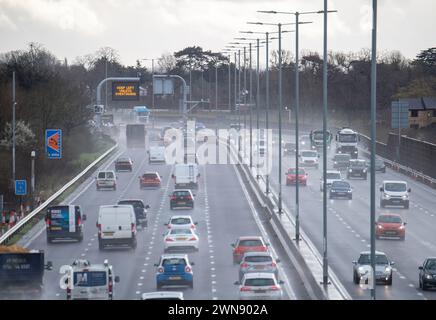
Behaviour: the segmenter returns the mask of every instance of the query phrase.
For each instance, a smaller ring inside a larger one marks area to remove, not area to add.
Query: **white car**
[[[403,181],[383,181],[383,185],[380,188],[381,197],[380,198],[380,207],[383,208],[388,205],[397,206],[402,206],[406,209],[409,209],[409,194],[412,190],[408,187],[407,182]]]
[[[239,285],[239,298],[242,300],[252,300],[256,299],[267,300],[278,300],[282,299],[283,293],[281,286],[284,282],[282,281],[278,281],[273,273],[246,273],[241,282],[237,281],[236,280],[235,285]]]
[[[320,156],[318,152],[314,150],[302,150],[300,153],[299,157],[300,165],[306,167],[314,167],[318,169],[319,165],[319,158]]]
[[[142,295],[142,300],[184,300],[183,292],[169,291],[158,291],[156,292],[143,293]]]
[[[178,215],[176,216],[172,216],[167,223],[163,224],[169,229],[190,229],[195,230],[198,223],[193,221],[192,217],[188,215]]]
[[[336,170],[327,170],[326,174],[327,180],[326,182],[327,186],[327,190],[331,186],[333,182],[337,181],[341,181],[343,180],[341,172]],[[320,191],[323,191],[323,177],[321,177],[320,180]]]
[[[116,190],[116,183],[117,177],[114,171],[99,171],[96,178],[96,187],[97,191],[103,189],[109,189]]]
[[[177,228],[173,228],[168,231],[164,236],[164,253],[172,249],[176,249],[180,250],[187,249],[193,249],[198,251],[199,247],[199,237],[193,229],[189,228],[183,228],[185,229]]]

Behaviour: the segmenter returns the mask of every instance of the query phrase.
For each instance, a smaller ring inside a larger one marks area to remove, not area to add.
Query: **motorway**
[[[386,253],[388,257],[395,262],[392,286],[377,285],[376,292],[377,299],[436,299],[436,291],[421,291],[418,284],[418,268],[427,256],[436,256],[436,213],[435,208],[436,190],[415,181],[411,178],[387,168],[386,173],[376,173],[376,216],[382,213],[399,213],[407,223],[405,241],[385,239],[376,240],[376,249]],[[370,179],[368,174],[368,180],[357,179],[348,180],[353,188],[353,200],[332,199],[328,199],[328,250],[329,264],[353,299],[369,299],[369,292],[354,284],[352,280],[352,261],[358,259],[359,253],[370,249]],[[322,193],[320,189],[320,181],[322,173],[322,153],[319,169],[308,168],[308,187],[300,187],[300,222],[302,228],[322,255],[322,228],[323,224]],[[402,180],[407,181],[412,190],[410,197],[410,209],[391,207],[381,209],[379,205],[379,188],[383,180]],[[283,157],[282,195],[285,207],[295,212],[295,186],[286,186],[286,179],[285,174],[290,167],[295,167],[295,155]],[[270,179],[273,190],[278,194],[278,134],[274,129],[273,140],[273,167]],[[334,140],[328,154],[328,169],[332,168],[332,158],[334,154]],[[295,136],[291,136],[289,130],[284,137],[284,141],[295,141]]]
[[[190,260],[194,262],[194,289],[178,287],[167,290],[183,291],[186,299],[238,299],[238,287],[233,284],[238,275],[238,266],[232,264],[232,249],[230,245],[241,235],[263,235],[271,245],[276,254],[281,260],[279,277],[285,281],[284,299],[309,299],[308,294],[294,267],[280,246],[276,238],[270,237],[271,231],[257,214],[257,209],[247,198],[247,193],[244,189],[233,165],[210,165],[200,166],[201,179],[199,189],[196,193],[194,210],[170,210],[168,194],[173,190],[172,165],[149,165],[144,149],[121,149],[116,156],[121,155],[131,157],[134,162],[134,173],[118,173],[117,191],[96,191],[94,179],[90,178],[77,188],[68,203],[80,205],[87,216],[84,229],[84,239],[83,243],[67,242],[47,244],[44,229],[37,233],[27,246],[32,249],[43,249],[46,253],[46,261],[53,261],[54,270],[45,272],[43,293],[40,299],[65,299],[66,295],[59,287],[59,269],[61,265],[68,264],[79,258],[88,259],[92,263],[102,263],[106,258],[114,269],[116,275],[120,276],[120,283],[115,284],[114,299],[138,299],[142,293],[156,291],[155,269],[154,265],[163,253],[163,234],[166,230],[164,224],[172,214],[190,214],[198,224],[198,231],[200,238],[200,247],[198,252],[189,253]],[[150,205],[148,229],[138,232],[138,245],[136,250],[126,249],[109,249],[99,252],[96,223],[99,205],[114,204],[122,198],[139,199]],[[163,177],[161,190],[139,190],[138,176],[145,171],[157,171]],[[115,155],[99,168],[113,170]]]

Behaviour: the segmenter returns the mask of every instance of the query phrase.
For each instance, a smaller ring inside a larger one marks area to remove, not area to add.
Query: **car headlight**
[[[349,173],[352,173],[353,170],[351,169],[349,169]]]
[[[391,273],[391,269],[392,271],[391,267],[387,267],[389,266],[385,267],[384,273],[387,274]]]
[[[431,280],[432,279],[432,275],[428,274],[426,274],[425,277],[426,279]]]
[[[378,230],[379,229],[383,229],[383,226],[379,224],[380,225],[377,225]]]
[[[357,154],[358,153],[357,149],[355,152],[354,150],[354,154]]]
[[[334,164],[337,164],[337,161],[334,161]]]
[[[365,268],[361,267],[358,268],[358,273],[361,275],[365,274],[366,272]]]
[[[367,171],[367,169],[363,169],[363,173],[366,173]]]
[[[350,189],[346,192],[351,193],[353,191]]]
[[[341,152],[343,151],[338,151],[339,154],[343,153]]]
[[[408,199],[408,195],[403,195],[402,198],[403,200],[407,200]]]
[[[390,195],[389,195],[385,193],[384,192],[383,197],[386,199],[390,199]]]
[[[404,225],[401,225],[399,228],[400,230],[404,230],[405,229]]]

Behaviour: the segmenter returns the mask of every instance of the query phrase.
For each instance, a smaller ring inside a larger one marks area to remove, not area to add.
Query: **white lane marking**
[[[408,286],[412,288],[415,287],[413,283],[412,285],[411,282]]]
[[[137,296],[138,295],[142,293],[140,291],[136,291]]]
[[[54,296],[59,297],[60,295],[60,293],[56,293],[56,295]]]
[[[144,277],[142,276],[141,275],[139,279],[141,280],[144,280]]]
[[[136,284],[139,286],[140,286],[144,285],[141,283]]]
[[[214,278],[217,276],[214,274],[212,274],[211,277]]]
[[[84,257],[85,255],[85,253],[82,253],[81,256]]]
[[[399,278],[403,280],[407,278],[402,275],[398,276],[401,277]]]

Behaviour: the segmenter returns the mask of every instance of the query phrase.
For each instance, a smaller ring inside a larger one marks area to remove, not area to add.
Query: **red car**
[[[405,227],[406,223],[404,222],[399,214],[383,214],[378,217],[376,224],[376,238],[379,239],[382,237],[391,237],[400,238],[401,240],[405,240]]]
[[[141,189],[144,188],[160,188],[161,186],[161,178],[158,172],[148,172],[139,177],[139,184]]]
[[[249,252],[267,252],[269,244],[265,243],[262,237],[258,236],[245,236],[239,238],[235,243],[230,245],[234,248],[233,251],[233,262],[238,265],[242,260],[244,253]]]
[[[296,184],[297,174],[296,168],[290,168],[287,173],[286,176],[286,184],[287,186]],[[308,173],[303,168],[299,168],[298,177],[299,184],[305,186],[307,185],[307,181]]]

